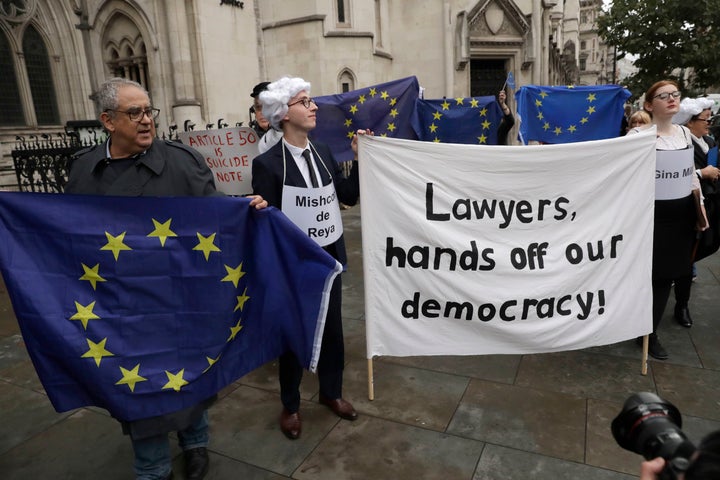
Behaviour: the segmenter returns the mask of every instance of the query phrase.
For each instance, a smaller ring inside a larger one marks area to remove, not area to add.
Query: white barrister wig
[[[710,109],[714,106],[713,100],[703,97],[698,98],[687,98],[683,99],[680,105],[680,110],[673,116],[672,123],[679,125],[684,125],[690,121],[693,116],[700,114],[703,110]]]
[[[305,91],[309,94],[311,87],[310,83],[301,78],[285,76],[269,84],[266,90],[259,94],[259,98],[263,108],[263,114],[274,129],[281,130],[281,122],[287,113],[288,109],[288,102],[300,92]]]

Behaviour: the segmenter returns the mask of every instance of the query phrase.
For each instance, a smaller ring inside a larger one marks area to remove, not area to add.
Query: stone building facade
[[[0,186],[7,187],[13,183],[9,157],[16,136],[29,137],[62,132],[67,122],[97,118],[93,95],[101,81],[115,75],[137,80],[149,90],[154,106],[160,108],[159,129],[229,125],[249,121],[250,91],[255,83],[287,74],[300,76],[313,83],[312,95],[334,94],[415,74],[428,98],[497,94],[512,71],[517,85],[587,83],[581,76],[581,5],[593,0],[222,0],[0,0],[0,159],[5,175],[0,178]]]

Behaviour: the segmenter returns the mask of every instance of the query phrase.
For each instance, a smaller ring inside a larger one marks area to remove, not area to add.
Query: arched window
[[[108,71],[114,76],[123,77],[138,82],[150,92],[147,52],[142,36],[138,28],[129,17],[121,13],[117,13],[109,20],[107,28],[103,35],[104,58]]]
[[[31,93],[38,125],[51,125],[60,123],[56,98],[48,54],[44,41],[34,26],[29,25],[23,37],[23,49]]]
[[[343,93],[355,90],[355,80],[354,76],[350,70],[344,69],[338,77],[338,90]]]
[[[13,125],[20,125],[25,123],[17,81],[15,68],[9,42],[4,33],[0,29],[0,72],[4,72],[0,77],[0,113],[0,125],[6,126]]]

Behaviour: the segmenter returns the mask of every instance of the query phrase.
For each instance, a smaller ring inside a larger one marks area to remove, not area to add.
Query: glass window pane
[[[33,26],[29,26],[23,38],[23,49],[25,57],[27,72],[37,120],[39,125],[51,125],[60,123],[59,116],[47,49],[40,35]]]
[[[2,31],[0,33],[0,125],[6,126],[15,125],[22,125],[25,123],[14,64],[9,42]]]

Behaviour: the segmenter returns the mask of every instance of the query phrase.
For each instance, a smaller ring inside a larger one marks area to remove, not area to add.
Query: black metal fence
[[[19,191],[34,192],[48,192],[61,193],[67,181],[67,169],[70,157],[76,152],[85,147],[92,145],[91,140],[82,140],[73,135],[61,134],[54,136],[50,134],[44,134],[39,137],[32,135],[27,139],[21,136],[16,136],[15,147],[11,153]]]

